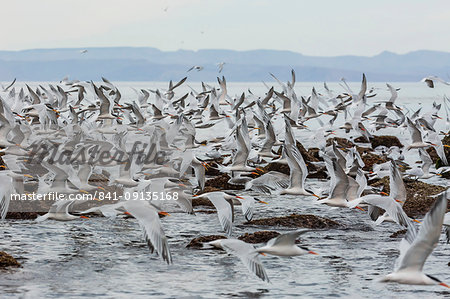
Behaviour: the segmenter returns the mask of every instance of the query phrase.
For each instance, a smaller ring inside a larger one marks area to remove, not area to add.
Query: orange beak
[[[265,253],[261,252],[258,254],[264,255],[262,256],[267,256]]]
[[[259,201],[259,203],[265,204],[269,204],[267,202],[263,201]]]
[[[319,255],[319,254],[313,251],[308,251],[309,254],[318,255]]]
[[[264,172],[265,171],[259,168],[255,168],[256,170],[260,172]]]
[[[320,199],[320,196],[319,196],[315,194],[311,194],[314,196],[319,199]]]
[[[236,198],[240,199],[244,199],[244,198],[240,196],[236,196]]]
[[[385,192],[380,192],[380,194],[385,196],[389,196],[390,195]]]
[[[357,206],[354,208],[361,210],[362,211],[366,211],[362,208]]]
[[[418,223],[421,223],[419,220],[413,219],[411,220]]]
[[[251,172],[251,174],[255,175],[259,175],[259,173],[255,172]]]
[[[168,216],[172,216],[168,213],[166,212],[158,212],[159,215]]]
[[[440,283],[439,284],[439,285],[449,288],[450,288],[450,286],[442,282]]]
[[[89,217],[85,216],[80,216],[80,218],[87,219],[89,219]]]

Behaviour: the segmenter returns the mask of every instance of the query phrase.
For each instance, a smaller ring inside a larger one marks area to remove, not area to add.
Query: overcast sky
[[[120,0],[17,0],[3,2],[0,23],[2,30],[0,50],[15,50],[35,48],[132,46],[147,46],[166,50],[189,49],[232,49],[239,50],[262,49],[274,49],[289,50],[309,55],[333,56],[346,54],[372,56],[385,50],[401,53],[422,49],[450,51],[450,1],[386,0],[369,1],[355,0],[310,1],[289,0]]]

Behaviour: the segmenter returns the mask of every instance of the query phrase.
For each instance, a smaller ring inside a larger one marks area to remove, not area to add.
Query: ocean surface
[[[136,220],[118,218],[113,220],[102,218],[81,219],[69,222],[59,222],[51,220],[40,223],[28,220],[8,220],[0,222],[0,249],[18,258],[24,267],[0,272],[0,298],[78,298],[82,297],[115,298],[207,298],[230,297],[255,298],[284,298],[300,296],[311,298],[335,297],[350,298],[425,298],[450,297],[450,290],[437,286],[415,286],[380,283],[376,281],[392,271],[397,257],[400,239],[389,236],[400,229],[395,223],[385,223],[375,227],[363,211],[335,208],[315,204],[309,196],[280,196],[258,195],[269,205],[257,205],[254,219],[281,216],[292,214],[312,214],[332,219],[342,224],[340,228],[306,233],[302,239],[302,244],[317,252],[319,256],[307,255],[293,258],[261,257],[271,282],[265,283],[251,275],[238,258],[216,250],[198,250],[185,248],[192,238],[222,233],[216,214],[199,213],[195,216],[178,213],[161,219],[173,257],[173,265],[168,265],[148,250]],[[424,83],[390,83],[401,90],[396,104],[413,111],[422,106],[422,113],[431,110],[433,100],[441,104],[444,93],[450,94],[450,87],[438,85],[436,89],[428,89]],[[445,244],[443,235],[439,244],[425,264],[424,272],[450,283],[450,246]],[[153,82],[117,82],[124,103],[135,98],[132,88],[167,89],[167,83]],[[228,92],[230,96],[251,92],[260,96],[267,90],[261,82],[239,83],[228,82]],[[278,227],[255,227],[246,225],[239,206],[237,208],[233,237],[260,230],[275,230],[282,232],[287,229]],[[297,138],[307,147],[313,146],[314,129],[319,126],[314,119],[307,123],[310,129],[297,132]],[[369,83],[369,88],[374,87],[378,95],[367,102],[387,101],[390,96],[384,83]],[[323,91],[323,83],[308,83],[296,82],[296,95],[309,95],[313,85],[319,92]],[[409,142],[409,133],[402,129],[384,129],[373,133],[377,135],[397,135],[404,144]],[[188,85],[197,90],[202,89],[199,83],[188,82],[177,90],[177,97],[189,91]],[[326,187],[329,182],[325,180],[307,179],[307,187]],[[224,132],[214,127],[200,134],[218,137]],[[417,151],[412,151],[405,157],[410,164],[418,160]],[[344,91],[338,83],[328,83],[329,87],[337,93]],[[444,179],[433,178],[425,181],[441,185],[449,184]],[[447,129],[444,120],[438,120],[435,127],[438,131]],[[360,83],[349,83],[355,94],[359,92]],[[445,119],[445,112],[442,107],[439,115]],[[31,86],[48,84],[32,82]],[[341,131],[338,136],[346,136]]]

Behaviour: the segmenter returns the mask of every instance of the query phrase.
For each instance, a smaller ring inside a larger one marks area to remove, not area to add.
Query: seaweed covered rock
[[[373,165],[376,164],[381,164],[387,162],[388,160],[386,157],[374,154],[375,153],[369,153],[367,152],[362,155],[361,156],[362,159],[365,165],[363,168],[363,170],[368,171],[373,171]]]
[[[323,158],[319,155],[320,149],[315,147],[313,148],[309,148],[307,151],[308,153],[316,159],[318,160],[316,161],[323,161]]]
[[[200,190],[194,195],[198,196],[205,193],[217,191],[221,191],[221,189],[209,186],[204,186],[206,187],[202,190]],[[195,197],[194,199],[196,199]]]
[[[37,218],[38,216],[43,215],[46,213],[44,212],[13,212],[9,211],[6,216],[6,219],[12,219],[19,220],[17,219],[26,220],[33,220]]]
[[[193,207],[200,206],[208,206],[213,207],[213,205],[209,199],[205,197],[194,197],[192,200],[192,205]],[[202,190],[203,193],[199,193],[198,195],[200,195],[204,193],[211,192],[218,191],[220,191],[215,189],[210,191],[209,191],[205,188],[206,189]]]
[[[318,162],[319,160],[319,159],[309,153],[299,141],[296,142],[296,147],[297,147],[302,156],[306,163],[307,162]]]
[[[274,162],[269,164],[263,168],[264,173],[266,173],[272,171],[276,171],[289,175],[290,173],[289,165],[280,163]]]
[[[407,193],[407,199],[403,206],[404,212],[410,217],[414,218],[425,215],[429,210],[433,204],[436,198],[431,196],[437,195],[442,192],[446,189],[445,187],[429,184],[420,181],[408,180],[404,179],[405,186]],[[383,186],[382,192],[390,193],[389,184],[389,177],[385,177],[372,184],[373,187]],[[450,203],[447,210],[449,212]]]
[[[438,155],[434,147],[430,147],[426,150],[435,164],[436,168],[438,168],[444,166],[444,165]],[[441,141],[444,146],[444,152],[448,162],[450,162],[450,130],[445,137]],[[443,179],[444,178],[450,178],[450,172],[447,172],[442,174]]]
[[[210,187],[215,188],[221,190],[240,190],[244,189],[244,186],[239,185],[229,184],[228,181],[230,180],[230,176],[227,174],[222,174],[214,178],[206,180],[205,184],[205,189],[207,188],[206,187]],[[208,191],[206,192],[210,192],[212,191]]]
[[[354,145],[354,143],[349,140],[345,138],[339,137],[335,137],[327,139],[326,144],[326,146],[328,146],[332,145],[332,142],[335,141],[339,147],[346,148],[352,148]]]
[[[314,172],[309,172],[307,178],[323,179],[327,179],[329,176],[326,170],[326,167],[320,167],[322,168],[318,168],[318,170]]]
[[[200,249],[203,248],[203,244],[206,243],[220,239],[226,239],[226,237],[221,235],[210,235],[208,236],[203,236],[192,239],[188,245],[185,247],[190,248]]]
[[[221,173],[219,169],[219,164],[222,164],[223,160],[223,158],[221,157],[217,159],[205,160],[203,161],[207,163],[205,174],[205,175],[210,176],[217,176],[221,175]]]
[[[13,257],[7,253],[3,251],[0,251],[0,269],[6,268],[9,267],[21,267],[21,264]]]
[[[402,149],[403,145],[398,138],[394,136],[382,135],[380,136],[372,136],[374,137],[370,139],[370,142],[372,146],[374,149],[379,146],[385,146],[389,148],[389,147],[396,146]]]
[[[356,143],[369,143],[369,141],[367,141],[367,140],[364,136],[360,136],[352,140]]]
[[[395,238],[402,237],[406,234],[407,230],[405,228],[404,230],[400,230],[395,232],[388,237],[392,238]]]
[[[265,218],[254,220],[249,221],[243,224],[252,225],[279,226],[291,227],[306,228],[321,228],[319,229],[327,228],[331,228],[338,227],[339,223],[329,219],[313,215],[308,214],[304,215],[294,214],[290,214],[292,215],[281,217]]]
[[[260,243],[264,243],[270,240],[271,239],[276,237],[280,235],[281,234],[275,231],[258,231],[254,233],[245,233],[245,234],[238,237],[238,239],[248,243],[256,244]]]

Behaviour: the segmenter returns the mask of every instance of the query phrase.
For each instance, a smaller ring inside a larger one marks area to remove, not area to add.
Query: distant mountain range
[[[0,81],[9,81],[15,78],[20,81],[58,81],[68,75],[70,79],[89,80],[98,80],[101,76],[118,81],[160,81],[177,80],[187,75],[190,81],[214,81],[217,76],[224,75],[228,81],[274,81],[268,73],[272,73],[282,80],[289,79],[291,67],[296,71],[297,81],[339,81],[343,76],[349,81],[359,81],[363,72],[367,75],[369,81],[393,82],[398,81],[417,81],[428,75],[436,75],[447,79],[450,72],[450,53],[424,50],[411,52],[406,54],[397,54],[385,51],[378,55],[370,57],[360,56],[342,56],[330,57],[308,56],[289,51],[269,50],[236,51],[232,50],[207,50],[191,51],[187,50],[169,51],[161,51],[155,48],[145,47],[110,47],[108,48],[81,48],[37,49],[17,51],[0,51]],[[193,65],[203,66],[203,70],[186,72]],[[221,62],[225,62],[223,70],[219,75],[217,65]]]

